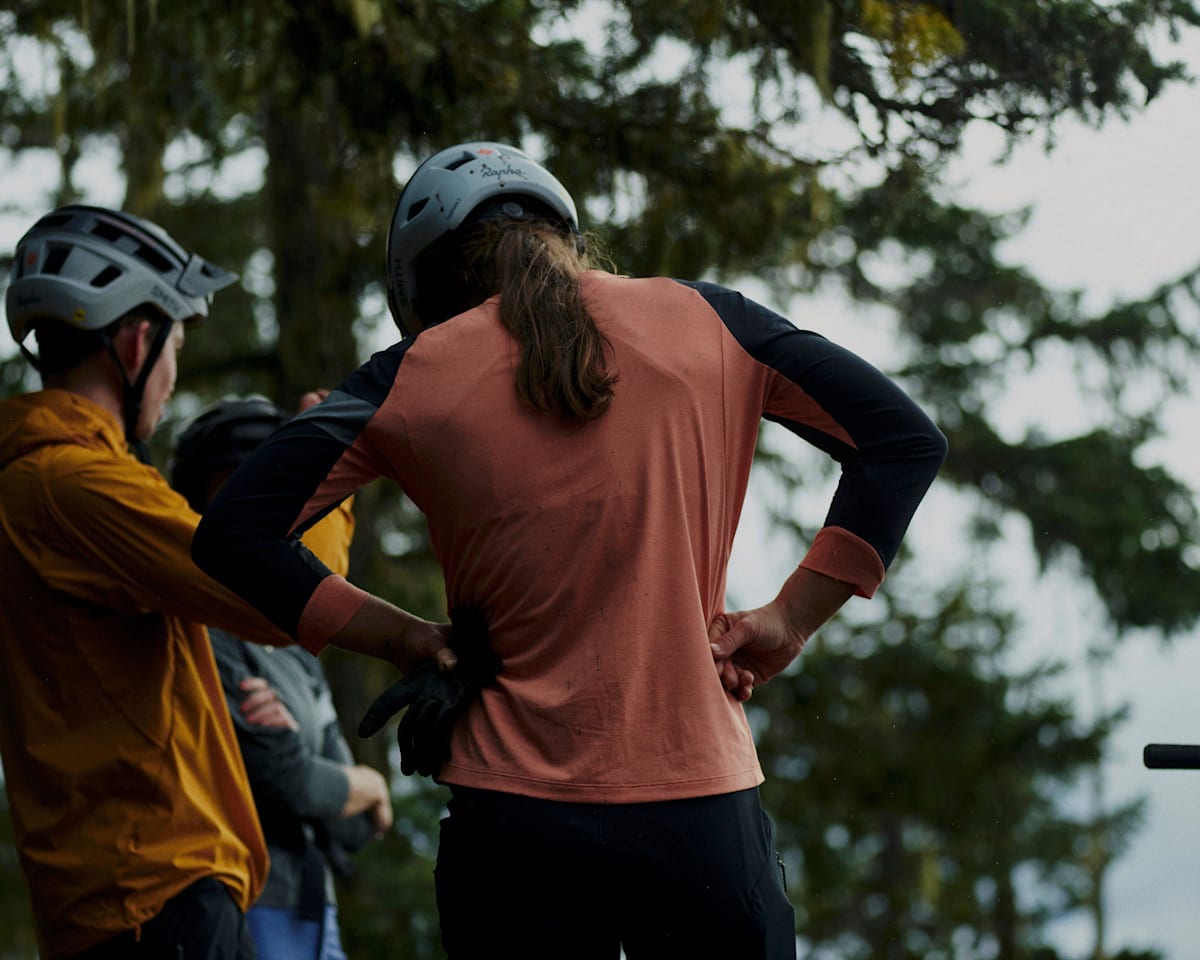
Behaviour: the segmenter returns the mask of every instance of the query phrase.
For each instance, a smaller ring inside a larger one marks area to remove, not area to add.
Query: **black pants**
[[[443,820],[435,878],[443,944],[451,960],[552,960],[617,960],[622,946],[628,959],[795,960],[794,913],[783,886],[771,823],[761,807],[756,789],[702,798],[639,804],[574,804],[453,786],[448,817]]]
[[[167,902],[157,915],[142,925],[140,939],[132,929],[75,956],[74,960],[255,960],[255,951],[243,914],[223,884],[212,878],[205,878],[198,881]]]

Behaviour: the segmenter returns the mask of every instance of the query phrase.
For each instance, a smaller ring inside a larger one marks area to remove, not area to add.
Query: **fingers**
[[[321,388],[316,390],[306,392],[301,397],[298,404],[298,411],[303,412],[327,398],[330,392],[328,388]]]
[[[749,642],[752,634],[748,613],[722,614],[715,618],[709,628],[709,642],[715,660],[726,660]]]
[[[239,688],[247,695],[239,702],[239,708],[244,715],[278,699],[276,694],[265,678],[258,676],[250,676],[245,678],[239,683]]]
[[[269,687],[265,689],[256,690],[241,700],[239,707],[243,714],[247,714],[278,701],[275,691]]]
[[[393,715],[416,699],[417,693],[412,683],[407,678],[399,681],[380,695],[368,709],[361,720],[357,731],[359,737],[370,737],[385,725]]]
[[[437,668],[441,672],[447,672],[452,670],[456,667],[458,662],[457,657],[453,651],[448,647],[443,647],[436,651],[434,658]]]
[[[277,700],[243,714],[247,722],[259,726],[282,729],[299,730],[299,725],[285,705]]]
[[[253,676],[242,679],[239,685],[240,689],[248,693],[239,703],[239,711],[247,722],[260,726],[282,728],[296,730],[300,727],[284,703],[279,698],[277,693],[263,677]]]
[[[755,683],[755,677],[751,671],[740,666],[733,661],[727,659],[718,661],[716,665],[723,687],[737,700],[744,702],[750,699]]]
[[[710,642],[715,642],[729,630],[732,625],[732,621],[728,614],[717,614],[709,625],[708,632],[708,638]]]
[[[385,797],[368,811],[368,815],[377,835],[381,836],[391,829],[394,818],[393,809],[389,798]]]
[[[741,702],[747,701],[752,694],[755,678],[752,672],[736,663],[731,657],[748,642],[751,636],[745,613],[723,613],[714,618],[709,627],[710,648],[724,689]]]

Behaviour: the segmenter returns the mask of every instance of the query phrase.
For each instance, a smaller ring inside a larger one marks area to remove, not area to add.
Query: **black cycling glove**
[[[397,740],[401,755],[401,771],[408,776],[414,772],[433,777],[450,755],[450,740],[454,725],[485,686],[493,681],[500,668],[500,660],[489,647],[486,619],[478,608],[463,607],[451,612],[451,630],[447,642],[458,660],[453,671],[441,672],[432,661],[412,670],[375,700],[361,720],[358,730],[359,737],[369,737],[382,728],[397,711],[408,707],[397,728]]]

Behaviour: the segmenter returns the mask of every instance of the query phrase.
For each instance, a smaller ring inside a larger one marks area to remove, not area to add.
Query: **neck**
[[[110,364],[104,364],[108,369],[99,369],[96,364],[86,361],[71,370],[44,377],[44,387],[65,390],[81,396],[112,414],[119,423],[123,422],[123,389],[112,374]]]

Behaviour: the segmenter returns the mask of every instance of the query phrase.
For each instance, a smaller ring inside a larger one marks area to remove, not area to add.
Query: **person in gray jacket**
[[[317,657],[297,645],[276,647],[244,642],[230,632],[209,628],[212,645],[269,850],[271,864],[264,892],[246,915],[261,960],[345,960],[337,922],[334,874],[350,875],[350,855],[392,825],[391,799],[385,780],[375,769],[355,763],[340,727],[325,674]],[[171,483],[199,513],[237,463],[289,417],[264,397],[219,402],[196,418],[177,441]],[[345,535],[342,544],[307,545],[325,555],[344,556],[354,522],[347,509],[345,525],[324,524],[325,536]]]

